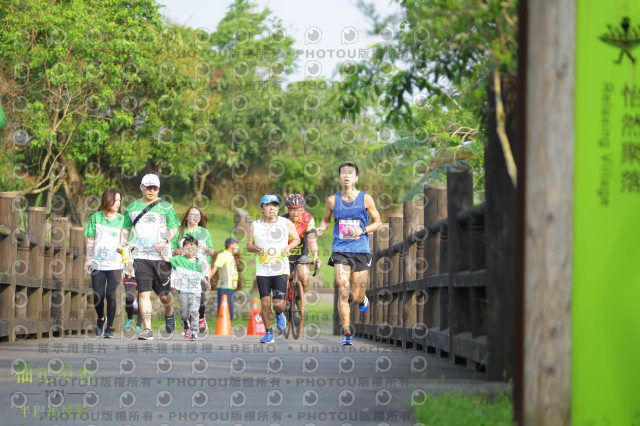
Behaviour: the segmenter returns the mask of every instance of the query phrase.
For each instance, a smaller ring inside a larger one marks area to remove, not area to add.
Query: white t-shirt
[[[133,253],[134,259],[163,260],[160,253],[155,250],[155,246],[160,240],[161,235],[166,235],[170,229],[176,228],[180,226],[180,222],[176,215],[172,205],[165,201],[161,201],[150,209],[136,224],[134,231],[135,242],[134,243],[135,249]],[[137,199],[127,207],[124,217],[123,227],[128,230],[132,230],[132,223],[135,219],[147,206]],[[167,257],[171,257],[170,244]]]
[[[288,219],[278,216],[276,222],[272,224],[265,224],[262,218],[253,222],[253,235],[255,244],[261,248],[261,252],[257,257],[257,276],[275,276],[289,274],[289,263],[288,258],[282,255],[282,251],[288,244],[288,233],[286,225]]]

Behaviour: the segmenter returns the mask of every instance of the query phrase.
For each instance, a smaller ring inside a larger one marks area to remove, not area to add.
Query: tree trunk
[[[75,226],[85,226],[89,217],[93,212],[89,210],[87,203],[88,198],[84,193],[85,188],[83,182],[83,178],[78,171],[75,163],[64,159],[63,161],[66,168],[66,173],[63,178],[63,186],[68,205],[67,210],[71,220]]]

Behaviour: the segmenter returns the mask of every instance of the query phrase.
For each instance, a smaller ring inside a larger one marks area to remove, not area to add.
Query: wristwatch
[[[366,228],[366,226],[362,226],[361,228],[362,234],[367,233]]]

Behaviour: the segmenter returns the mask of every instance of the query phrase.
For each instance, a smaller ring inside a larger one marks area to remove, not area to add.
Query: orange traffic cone
[[[231,325],[229,308],[227,295],[226,294],[222,296],[222,300],[218,314],[216,326],[215,335],[230,336],[232,335],[232,330]]]
[[[265,335],[266,331],[264,323],[262,319],[261,312],[258,308],[258,299],[254,297],[252,301],[252,304],[249,321],[247,335]]]

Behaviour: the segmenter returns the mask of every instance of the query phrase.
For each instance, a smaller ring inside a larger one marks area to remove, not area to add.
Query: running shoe
[[[287,321],[285,316],[284,313],[285,312],[283,312],[276,316],[276,324],[278,329],[282,331],[283,330],[285,329]]]
[[[106,327],[104,334],[104,338],[112,339],[114,334],[113,329],[112,327],[108,327],[107,329]]]
[[[143,332],[142,331],[141,327],[137,325],[135,328],[135,332],[138,336],[139,335]]]
[[[133,323],[133,319],[127,319],[123,327],[123,331],[129,331]]]
[[[208,325],[205,319],[206,318],[200,318],[199,321],[199,331],[200,333],[204,333],[208,331]]]
[[[195,331],[191,332],[190,337],[190,341],[196,341],[197,339],[197,333],[198,332]]]
[[[106,316],[103,320],[98,319],[95,327],[94,328],[94,332],[96,336],[100,336],[103,334],[104,330],[104,326],[106,321]]]
[[[341,342],[341,345],[353,345],[353,340],[352,335],[349,334],[344,336]]]
[[[364,313],[368,310],[369,304],[369,302],[367,297],[365,294],[365,298],[362,304],[358,304],[358,305],[360,312]]]
[[[268,330],[265,335],[260,341],[260,343],[273,343],[274,341],[274,336],[272,332],[268,332]]]
[[[138,337],[139,340],[153,340],[153,334],[151,330],[147,328],[147,329],[144,330]]]
[[[170,316],[165,316],[165,326],[167,333],[173,333],[175,329],[175,313]]]
[[[187,339],[190,338],[191,332],[191,330],[190,329],[186,329],[184,333],[184,335]]]

